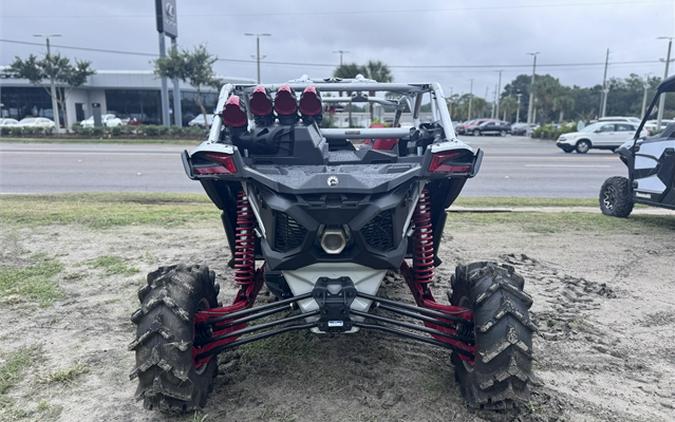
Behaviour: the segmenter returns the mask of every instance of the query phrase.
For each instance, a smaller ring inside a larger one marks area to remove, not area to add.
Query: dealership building
[[[160,92],[161,80],[151,71],[113,71],[98,70],[94,75],[90,76],[85,84],[76,88],[66,88],[65,103],[69,126],[92,116],[92,104],[99,104],[102,114],[111,113],[123,118],[134,118],[146,124],[161,124],[161,97]],[[1,117],[7,117],[19,120],[25,117],[38,116],[53,118],[48,81],[39,86],[31,84],[28,80],[7,78],[0,80],[0,91]],[[180,86],[182,115],[184,124],[199,114],[200,110],[196,99],[197,89],[181,81]],[[207,111],[211,112],[216,105],[218,92],[214,87],[202,88],[202,94]],[[219,77],[226,83],[256,83],[252,79],[232,77]],[[173,84],[169,81],[170,110],[173,110]]]

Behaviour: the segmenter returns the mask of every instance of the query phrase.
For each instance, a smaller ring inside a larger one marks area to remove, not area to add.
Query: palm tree
[[[363,68],[365,77],[372,79],[378,82],[393,82],[393,77],[391,71],[387,65],[380,61],[374,61],[370,60]]]
[[[392,74],[388,66],[379,60],[377,61],[370,60],[364,67],[364,75],[366,78],[374,80],[378,82],[392,82],[393,78]],[[372,122],[374,114],[373,105],[371,102],[369,106],[370,119]],[[374,93],[370,91],[369,95],[374,95]]]

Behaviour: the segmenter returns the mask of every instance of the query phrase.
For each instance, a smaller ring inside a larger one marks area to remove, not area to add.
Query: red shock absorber
[[[414,235],[413,262],[413,266],[415,282],[426,284],[431,283],[434,275],[434,250],[433,233],[431,219],[431,206],[428,189],[424,187],[421,193],[416,207],[413,216],[415,230]]]
[[[238,193],[237,204],[234,261],[235,277],[234,275],[235,283],[240,285],[242,290],[248,290],[255,282],[255,240],[256,240],[254,228],[255,227],[254,218],[248,199],[243,190]]]

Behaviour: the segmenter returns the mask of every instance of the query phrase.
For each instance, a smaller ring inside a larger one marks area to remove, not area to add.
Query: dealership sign
[[[176,4],[176,0],[155,0],[156,6],[157,31],[173,38],[177,38],[177,23]]]

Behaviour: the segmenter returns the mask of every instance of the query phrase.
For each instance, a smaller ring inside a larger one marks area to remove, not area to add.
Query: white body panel
[[[651,193],[660,194],[665,191],[666,187],[656,174],[645,178],[636,179],[638,185],[636,189],[637,192]]]
[[[294,296],[297,296],[312,291],[317,281],[321,277],[326,277],[334,279],[341,277],[349,277],[358,291],[372,295],[376,294],[386,273],[386,270],[379,270],[351,263],[317,263],[295,270],[282,272]],[[298,302],[300,308],[303,313],[318,310],[319,306],[313,298],[309,298]],[[371,305],[372,301],[358,297],[352,302],[351,309],[367,312]],[[357,332],[358,328],[354,328],[348,332]],[[312,331],[317,332],[314,328]]]
[[[634,166],[635,170],[653,169],[657,167],[659,158],[662,156],[664,151],[669,148],[675,148],[675,140],[664,140],[657,142],[638,142],[639,149],[635,156],[635,162]],[[636,192],[640,193],[659,194],[663,193],[667,188],[656,174],[648,177],[634,179],[637,183]]]

